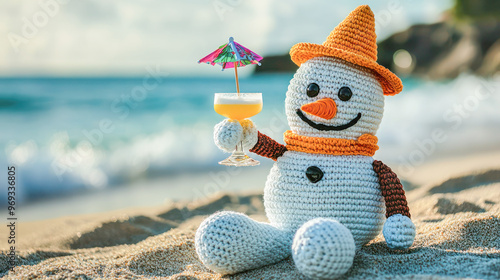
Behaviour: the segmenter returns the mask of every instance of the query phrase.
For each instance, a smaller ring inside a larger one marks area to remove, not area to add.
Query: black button
[[[316,183],[321,180],[324,174],[321,169],[315,166],[309,166],[306,171],[306,175],[310,182],[315,183]]]
[[[338,95],[340,100],[344,101],[348,101],[352,96],[352,92],[349,87],[343,87],[339,89]]]
[[[306,92],[309,97],[314,97],[318,95],[320,90],[319,85],[315,83],[312,83],[308,85]]]

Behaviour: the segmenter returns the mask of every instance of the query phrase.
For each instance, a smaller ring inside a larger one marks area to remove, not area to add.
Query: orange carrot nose
[[[325,119],[331,119],[336,116],[337,109],[336,104],[334,100],[330,98],[324,98],[314,102],[306,104],[301,107],[301,110],[309,114]]]

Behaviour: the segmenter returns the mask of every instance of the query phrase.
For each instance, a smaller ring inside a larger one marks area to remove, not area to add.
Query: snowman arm
[[[380,161],[373,161],[373,167],[378,176],[380,186],[386,205],[386,215],[387,219],[383,228],[383,234],[387,245],[390,249],[397,250],[406,250],[412,246],[416,233],[416,228],[410,218],[410,214],[405,195],[402,184],[395,173],[386,165]]]
[[[394,215],[399,214],[411,218],[405,195],[402,184],[395,173],[386,165],[380,161],[376,160],[373,163],[374,171],[377,173],[381,191],[385,201],[386,209],[386,217],[388,218]]]
[[[257,154],[264,157],[270,158],[276,161],[278,157],[282,156],[287,150],[286,146],[277,142],[271,138],[264,134],[258,132],[258,140],[254,147],[249,150],[249,151]]]

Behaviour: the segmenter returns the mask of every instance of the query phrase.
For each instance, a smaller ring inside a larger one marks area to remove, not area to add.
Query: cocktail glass
[[[262,109],[263,105],[261,93],[215,93],[214,102],[214,109],[217,113],[230,119],[240,121],[244,119],[249,118],[259,113]],[[260,164],[260,162],[249,157],[243,150],[243,142],[241,141],[235,148],[231,156],[224,160],[218,163],[222,165],[233,166],[254,166]]]

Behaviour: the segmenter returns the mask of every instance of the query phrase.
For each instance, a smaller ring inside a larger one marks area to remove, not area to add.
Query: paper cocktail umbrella
[[[229,68],[234,68],[235,72],[236,86],[238,94],[240,93],[239,86],[238,75],[237,71],[237,67],[243,67],[250,64],[256,64],[260,66],[259,60],[263,60],[261,56],[234,41],[233,37],[229,37],[229,42],[221,46],[216,50],[198,61],[198,63],[205,63],[213,65],[217,64],[222,66],[222,70]]]

